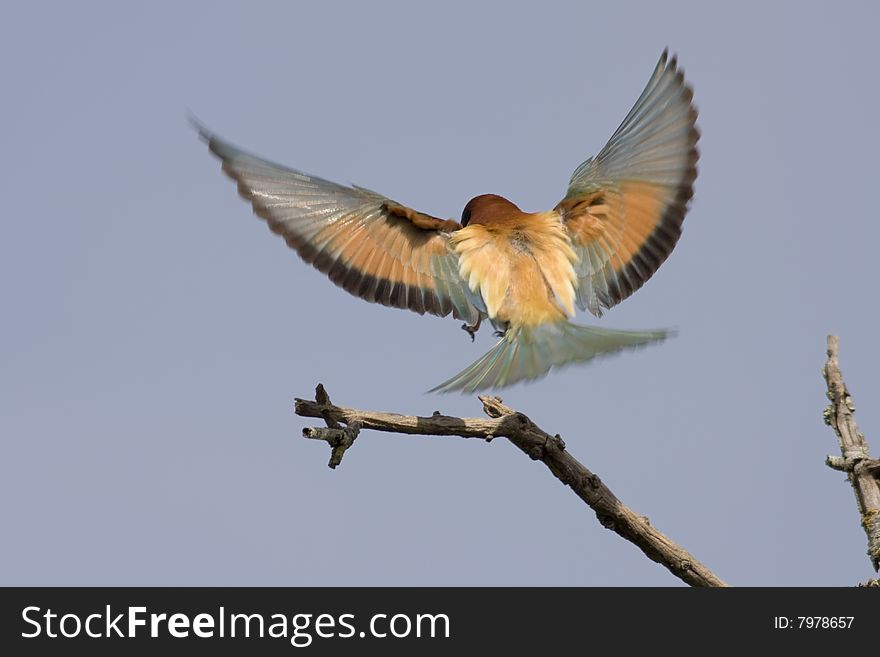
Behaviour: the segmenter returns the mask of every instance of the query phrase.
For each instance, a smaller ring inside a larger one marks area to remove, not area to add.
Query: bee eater
[[[623,331],[577,325],[571,322],[576,306],[598,316],[638,290],[667,258],[678,241],[696,177],[698,130],[692,92],[675,60],[664,52],[640,97],[600,153],[574,169],[564,198],[549,212],[528,213],[500,195],[480,195],[467,202],[459,221],[441,219],[412,209],[363,187],[342,185],[255,157],[226,142],[197,124],[197,130],[258,215],[304,259],[347,291],[370,302],[463,320],[471,338],[487,318],[501,338],[487,354],[431,391],[475,391],[499,388],[543,376],[553,368],[665,339],[668,330]]]

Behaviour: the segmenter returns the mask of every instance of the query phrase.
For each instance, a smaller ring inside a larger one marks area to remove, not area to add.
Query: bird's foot
[[[495,330],[492,334],[496,337],[503,338],[505,335],[505,331],[497,330]]]
[[[464,323],[461,328],[468,333],[470,337],[472,342],[474,342],[476,333],[479,329],[482,321],[482,317],[478,315],[478,317],[475,323],[471,325],[471,324]]]

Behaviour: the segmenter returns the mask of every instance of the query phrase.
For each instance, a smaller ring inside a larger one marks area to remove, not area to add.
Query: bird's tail
[[[544,324],[534,327],[515,327],[507,330],[503,337],[490,351],[457,375],[435,387],[429,392],[448,392],[460,390],[467,393],[484,390],[501,388],[517,382],[539,378],[553,368],[576,362],[584,362],[601,355],[609,354],[663,340],[673,334],[669,330],[635,331],[611,330],[578,325],[564,320],[554,323]]]

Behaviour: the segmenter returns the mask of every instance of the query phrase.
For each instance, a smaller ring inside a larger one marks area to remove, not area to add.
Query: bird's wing
[[[470,301],[470,292],[458,273],[458,257],[449,247],[449,233],[461,227],[457,222],[439,219],[413,210],[367,189],[341,185],[264,160],[243,151],[197,126],[212,152],[222,160],[223,171],[237,182],[240,194],[252,204],[254,211],[306,261],[329,276],[332,281],[349,292],[371,302],[440,316],[453,315],[471,323],[476,321],[479,313]]]
[[[670,254],[680,235],[682,222],[692,195],[696,174],[698,130],[695,125],[697,112],[692,103],[693,94],[674,58],[668,60],[665,50],[654,72],[639,99],[600,153],[579,166],[572,175],[566,197],[556,206],[580,259],[576,268],[578,276],[577,304],[598,316],[640,288]]]

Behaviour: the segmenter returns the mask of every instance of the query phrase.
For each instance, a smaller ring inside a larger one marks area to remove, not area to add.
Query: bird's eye
[[[460,222],[463,227],[468,225],[471,217],[471,209],[466,206],[462,213]]]

